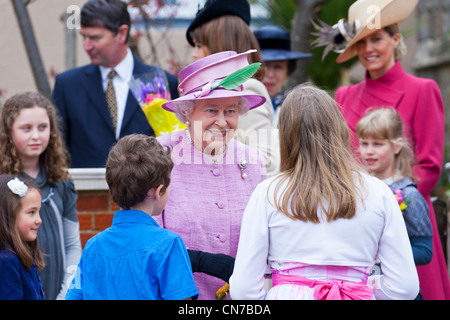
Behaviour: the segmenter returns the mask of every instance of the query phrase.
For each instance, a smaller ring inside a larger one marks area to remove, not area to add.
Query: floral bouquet
[[[399,205],[402,212],[406,209],[408,203],[410,202],[409,199],[404,199],[403,197],[403,193],[401,189],[394,189],[396,190],[390,189],[392,190],[397,201]]]
[[[174,113],[168,111],[162,108],[162,104],[170,100],[170,93],[168,83],[164,71],[157,67],[153,72],[134,76],[133,75],[129,83],[130,89],[140,105],[150,125],[153,129],[156,136],[158,136],[169,133],[173,131],[186,128],[186,125],[180,122]]]

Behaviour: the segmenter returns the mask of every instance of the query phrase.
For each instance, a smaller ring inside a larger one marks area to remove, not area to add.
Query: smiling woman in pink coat
[[[319,26],[321,33],[334,32],[344,39],[339,45],[337,62],[342,63],[356,55],[366,70],[365,80],[360,83],[339,88],[334,95],[352,132],[355,132],[356,123],[372,108],[391,107],[396,109],[404,121],[405,135],[413,144],[416,161],[413,171],[418,180],[418,189],[429,205],[431,222],[433,227],[433,259],[428,265],[417,267],[421,286],[421,294],[425,300],[450,299],[450,286],[442,246],[440,242],[435,214],[429,197],[438,180],[442,169],[444,145],[444,107],[439,89],[435,81],[416,77],[405,72],[402,67],[400,60],[406,52],[402,37],[399,32],[398,24],[410,15],[417,4],[418,0],[358,0],[349,9],[349,21],[342,20],[334,27],[327,29]],[[327,45],[321,36],[316,42],[320,45]],[[357,147],[357,138],[354,134],[352,146]],[[325,50],[336,49],[336,42]]]

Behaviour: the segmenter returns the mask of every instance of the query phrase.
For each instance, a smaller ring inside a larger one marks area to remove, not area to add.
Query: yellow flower
[[[405,210],[407,206],[406,205],[403,201],[400,205],[400,207],[401,211]]]
[[[167,100],[159,98],[155,98],[149,103],[147,103],[142,106],[141,107],[144,112],[146,116],[147,120],[151,126],[156,136],[164,135],[173,131],[187,128],[187,126],[179,121],[174,113],[166,110],[161,107]]]
[[[229,284],[227,283],[225,283],[224,286],[223,286],[217,290],[216,295],[218,300],[223,300],[227,295],[229,291]]]

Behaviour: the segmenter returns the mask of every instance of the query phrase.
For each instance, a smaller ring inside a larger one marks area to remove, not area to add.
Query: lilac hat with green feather
[[[200,59],[189,65],[179,72],[179,77],[180,83],[178,87],[181,97],[167,102],[162,105],[163,108],[174,113],[174,107],[187,101],[195,101],[205,99],[215,99],[233,97],[242,97],[248,101],[250,109],[260,106],[266,101],[265,97],[259,95],[244,93],[242,84],[252,76],[260,67],[260,63],[254,63],[249,66],[247,55],[257,50],[250,50],[246,52],[238,54],[233,51],[225,51],[210,55],[204,58]]]

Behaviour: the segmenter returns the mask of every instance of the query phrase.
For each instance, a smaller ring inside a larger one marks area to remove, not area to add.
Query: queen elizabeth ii
[[[265,178],[265,165],[259,151],[233,139],[238,123],[239,115],[264,103],[265,97],[243,93],[240,84],[250,72],[247,58],[248,52],[238,54],[232,51],[214,54],[199,60],[183,69],[179,74],[180,80],[179,90],[182,96],[164,104],[163,108],[176,114],[180,121],[187,124],[187,129],[174,132],[158,137],[160,143],[171,148],[175,165],[171,175],[170,196],[162,215],[156,218],[160,225],[180,235],[188,249],[236,256],[242,216],[248,200],[256,185]],[[197,272],[194,276],[199,292],[199,299],[215,299],[215,294],[225,281]],[[225,89],[229,85],[219,84],[225,79],[231,79],[234,89]]]

